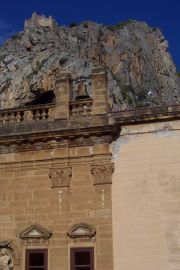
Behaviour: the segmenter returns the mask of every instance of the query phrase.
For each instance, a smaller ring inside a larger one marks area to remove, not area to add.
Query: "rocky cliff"
[[[30,20],[26,20],[23,32],[18,33],[5,43],[0,49],[0,109],[14,107],[22,106],[36,99],[43,93],[54,88],[54,79],[57,69],[71,71],[75,84],[79,80],[84,80],[88,87],[89,94],[91,95],[91,81],[88,79],[93,66],[102,65],[106,67],[108,76],[108,85],[110,106],[115,110],[144,106],[155,106],[167,104],[175,104],[180,102],[180,79],[177,75],[175,66],[168,51],[168,44],[160,30],[149,27],[145,22],[131,21],[124,22],[114,26],[108,26],[91,22],[84,22],[79,25],[72,23],[69,27],[65,26],[59,26],[51,17],[47,18],[34,14]]]

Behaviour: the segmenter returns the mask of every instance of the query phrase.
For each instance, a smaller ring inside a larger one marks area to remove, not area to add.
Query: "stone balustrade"
[[[0,124],[13,123],[19,123],[24,121],[24,111],[18,110],[11,110],[13,111],[9,110],[2,110],[0,113]]]
[[[27,122],[38,121],[54,120],[54,110],[55,112],[57,106],[53,104],[46,104],[44,105],[37,105],[28,107],[20,108],[16,108],[10,109],[0,110],[0,125],[11,124],[15,124]],[[82,100],[70,101],[69,104],[69,118],[72,119],[76,119],[83,118],[85,119],[92,116],[92,99],[85,99],[87,100]],[[59,115],[60,120],[61,119],[61,115]]]
[[[50,104],[36,105],[27,107],[10,109],[0,110],[0,126],[10,124],[17,124],[29,122],[45,121],[50,120],[52,121],[56,119],[64,119],[59,111],[58,116],[59,117],[55,117],[55,111],[59,106],[52,103]],[[122,123],[145,121],[145,120],[150,121],[159,118],[163,119],[169,117],[180,117],[180,105],[173,105],[171,106],[153,107],[145,108],[141,108],[137,109],[120,111],[115,113],[110,113],[111,117],[115,118],[115,122]],[[75,122],[82,123],[82,120],[86,122],[92,118],[92,113],[93,99],[89,99],[70,101],[69,104],[69,115],[68,117],[70,122],[74,121]]]
[[[86,99],[84,100],[78,100],[69,102],[69,117],[75,119],[80,118],[84,118],[92,116],[92,99]]]
[[[45,104],[47,105],[30,106],[32,107],[16,108],[10,109],[0,110],[0,125],[9,124],[13,123],[16,124],[24,122],[33,121],[41,121],[51,119],[53,114],[52,113],[53,107],[54,109],[54,104]]]
[[[47,120],[49,117],[49,108],[35,108],[31,110],[32,115],[32,119],[35,120],[39,121],[40,120]]]

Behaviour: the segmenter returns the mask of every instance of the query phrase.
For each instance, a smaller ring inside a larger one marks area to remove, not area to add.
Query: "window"
[[[31,250],[26,250],[26,270],[47,270],[47,249],[33,249]]]
[[[72,248],[71,251],[71,270],[94,270],[94,249],[92,248]]]

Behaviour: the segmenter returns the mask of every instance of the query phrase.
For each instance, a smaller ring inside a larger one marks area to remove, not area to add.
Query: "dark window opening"
[[[53,91],[52,90],[48,90],[50,91],[47,91],[43,93],[39,94],[31,101],[26,103],[25,106],[40,105],[52,103],[55,103],[55,95]]]
[[[92,248],[72,248],[71,251],[71,270],[94,270],[94,249]]]
[[[47,270],[47,249],[33,249],[31,250],[26,250],[26,270]]]

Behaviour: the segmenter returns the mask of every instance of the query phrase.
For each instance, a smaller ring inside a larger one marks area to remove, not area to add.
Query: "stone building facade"
[[[179,223],[178,206],[180,201],[178,196],[179,192],[178,180],[180,175],[179,164],[179,126],[180,106],[175,106],[113,113],[109,111],[107,86],[105,69],[97,67],[93,69],[90,80],[92,84],[92,98],[88,96],[84,85],[79,82],[79,92],[76,98],[72,100],[71,95],[73,84],[69,73],[57,73],[54,92],[55,96],[55,103],[31,106],[0,111],[0,238],[0,269],[53,270],[96,270],[125,269],[152,270],[178,269],[179,247],[177,236],[179,232]]]

